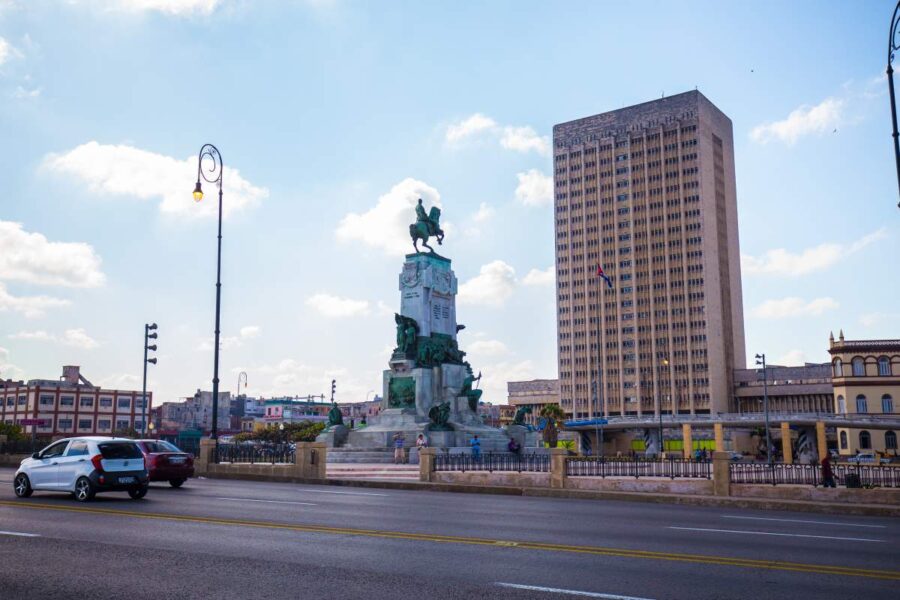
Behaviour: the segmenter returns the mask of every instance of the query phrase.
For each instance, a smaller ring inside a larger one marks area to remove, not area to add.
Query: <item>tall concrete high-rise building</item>
[[[746,366],[739,253],[732,122],[700,92],[693,91],[561,124],[554,126],[554,167],[559,381],[561,405],[576,418],[625,415],[718,413],[731,410],[732,370]],[[600,264],[612,286],[596,274]]]

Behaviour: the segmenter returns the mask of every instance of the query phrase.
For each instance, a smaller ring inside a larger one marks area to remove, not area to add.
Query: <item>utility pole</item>
[[[767,462],[771,465],[773,464],[772,455],[772,448],[770,440],[769,423],[768,395],[767,390],[767,372],[766,357],[764,353],[762,354],[756,354],[756,364],[761,365],[763,369],[764,389],[764,410],[765,432],[766,448]]]

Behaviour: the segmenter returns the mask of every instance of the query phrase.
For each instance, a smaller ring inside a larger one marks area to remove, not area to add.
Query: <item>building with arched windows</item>
[[[832,358],[831,364],[835,414],[865,414],[876,418],[880,415],[890,415],[895,419],[900,413],[900,340],[846,340],[842,330],[837,341],[831,334],[829,352]],[[895,456],[898,451],[897,431],[881,429],[861,429],[839,428],[837,438],[840,455],[852,455],[861,452],[873,451]]]

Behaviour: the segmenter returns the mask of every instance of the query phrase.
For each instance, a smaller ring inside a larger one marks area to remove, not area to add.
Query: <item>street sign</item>
[[[49,423],[47,419],[21,419],[18,423],[19,425],[26,426],[32,425],[37,426],[43,426]]]
[[[564,423],[565,427],[569,428],[573,427],[594,426],[605,425],[609,423],[606,419],[596,418],[595,419],[581,420],[571,420]]]

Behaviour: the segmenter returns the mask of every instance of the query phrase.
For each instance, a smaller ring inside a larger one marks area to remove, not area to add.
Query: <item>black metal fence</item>
[[[295,447],[291,444],[245,444],[219,443],[216,448],[215,459],[216,463],[283,464],[293,464],[295,460]]]
[[[648,459],[638,458],[631,460],[600,457],[578,457],[566,457],[566,475],[574,477],[639,477],[710,479],[712,475],[712,463],[707,460],[688,459],[677,457],[662,459]]]
[[[786,484],[819,486],[824,484],[820,465],[774,463],[771,465],[763,463],[731,463],[730,468],[730,479],[732,484],[768,484],[773,485]],[[900,488],[900,467],[878,465],[832,464],[832,472],[835,485],[843,487],[891,487]]]
[[[32,441],[31,439],[8,441],[0,443],[0,454],[31,454],[40,450],[49,445],[50,440],[37,438],[39,439]]]
[[[470,453],[461,453],[457,454],[443,453],[435,454],[434,471],[475,471],[530,472],[550,473],[550,454],[522,454],[485,452],[477,458]]]

